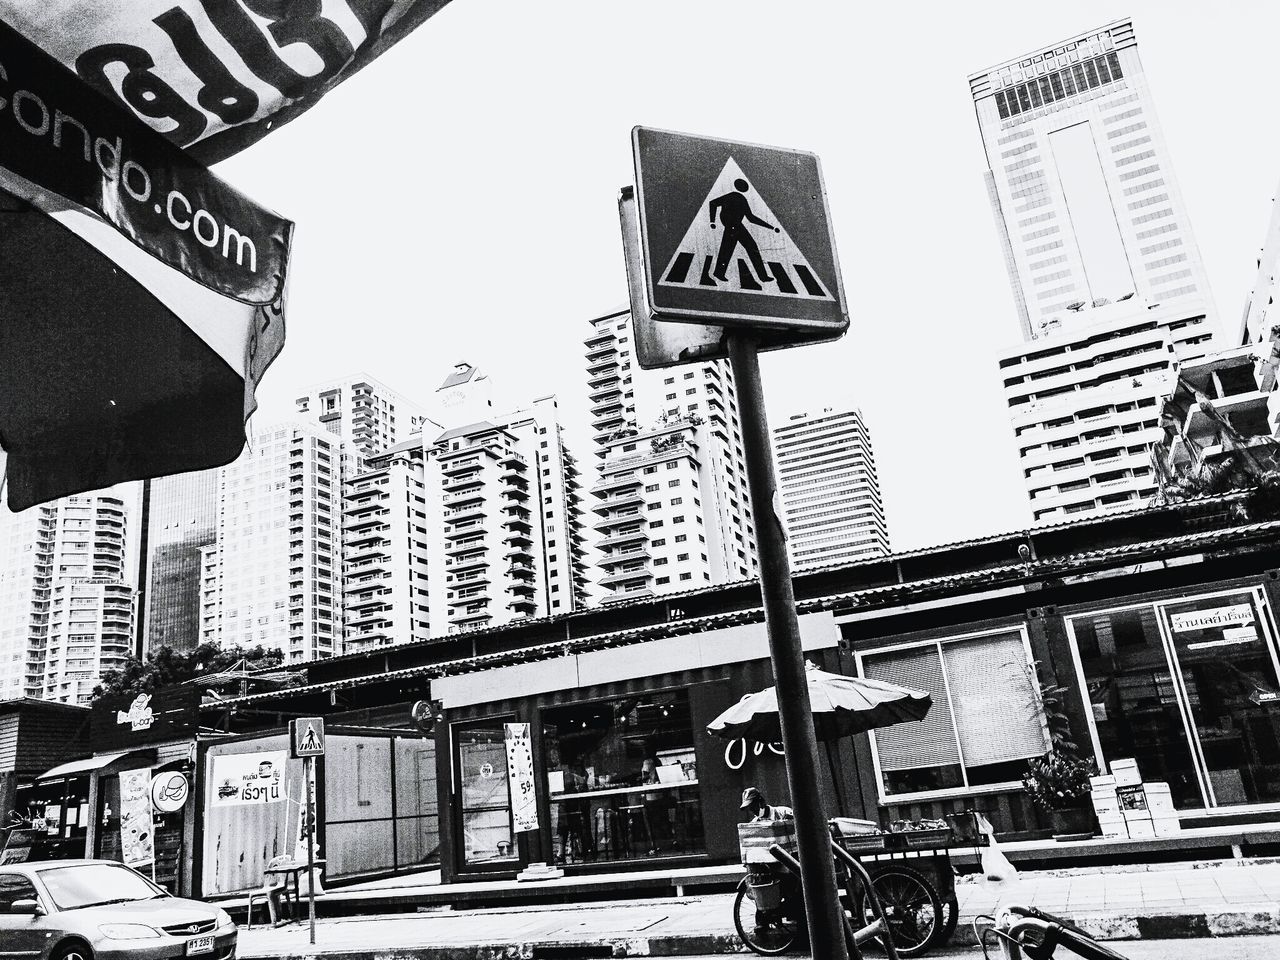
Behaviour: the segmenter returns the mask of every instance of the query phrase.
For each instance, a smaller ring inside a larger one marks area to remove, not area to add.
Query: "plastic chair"
[[[264,900],[267,905],[272,927],[279,925],[277,902],[284,893],[287,882],[285,875],[265,873],[263,887],[249,894],[247,908],[247,929],[253,929],[253,909],[256,900]],[[291,858],[287,856],[278,856],[271,859],[267,865],[268,870],[284,863],[291,862]]]

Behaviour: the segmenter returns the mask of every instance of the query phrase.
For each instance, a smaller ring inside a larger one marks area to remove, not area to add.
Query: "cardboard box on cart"
[[[794,821],[755,821],[738,824],[738,831],[741,856],[743,864],[775,864],[775,860],[769,852],[769,848],[775,844],[794,855],[798,852]]]

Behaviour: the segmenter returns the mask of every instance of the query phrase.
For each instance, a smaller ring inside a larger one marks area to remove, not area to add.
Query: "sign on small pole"
[[[776,507],[777,487],[759,367],[758,350],[839,338],[848,328],[848,317],[819,163],[815,154],[636,127],[633,131],[640,262],[629,262],[632,316],[637,324],[651,323],[655,366],[671,362],[699,362],[727,351],[738,396],[748,480],[755,523],[763,604],[769,637],[791,801],[794,808],[802,888],[813,957],[847,960],[844,914],[837,895],[829,831],[819,793],[817,748],[782,520]],[[682,338],[661,333],[656,324],[663,321],[697,325],[696,331]],[[625,194],[621,206],[625,244],[635,246]]]
[[[314,861],[315,839],[315,797],[314,792],[315,758],[324,755],[325,747],[324,720],[318,716],[293,719],[289,725],[290,755],[294,759],[300,758],[305,760],[304,776],[306,783],[305,830],[308,870],[309,935],[311,944],[315,945],[315,870]]]

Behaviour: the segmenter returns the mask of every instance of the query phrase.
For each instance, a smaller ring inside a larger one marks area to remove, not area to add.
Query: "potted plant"
[[[1091,788],[1090,777],[1097,773],[1093,760],[1084,760],[1065,750],[1055,747],[1043,757],[1031,760],[1023,780],[1024,787],[1035,803],[1051,817],[1055,840],[1062,841],[1085,839],[1093,836],[1093,822],[1089,799]]]
[[[1093,813],[1090,801],[1091,787],[1090,778],[1098,773],[1093,761],[1081,758],[1072,734],[1070,719],[1065,702],[1066,686],[1044,684],[1037,669],[1035,676],[1040,691],[1039,708],[1049,737],[1050,749],[1044,756],[1030,761],[1023,779],[1023,787],[1037,806],[1049,815],[1055,839],[1059,841],[1086,839],[1093,836]]]

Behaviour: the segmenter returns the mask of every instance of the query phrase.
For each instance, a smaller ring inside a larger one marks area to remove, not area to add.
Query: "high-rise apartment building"
[[[1025,342],[1002,352],[999,362],[1035,520],[1044,522],[1138,505],[1154,491],[1144,448],[1160,437],[1152,421],[1160,399],[1169,392],[1177,361],[1200,356],[1213,349],[1217,326],[1205,273],[1154,110],[1131,21],[1123,20],[1035,50],[968,78],[989,167],[985,176]]]
[[[420,430],[425,418],[421,409],[401,394],[364,373],[349,378],[313,387],[295,401],[298,413],[321,423],[326,430],[340,438],[351,453],[363,457],[375,455],[407,439]]]
[[[86,703],[104,673],[123,665],[131,650],[134,586],[129,576],[128,525],[131,518],[131,499],[121,491],[112,490],[63,498],[16,514],[0,510],[0,698],[31,697]]]
[[[200,636],[201,549],[213,544],[216,538],[218,506],[218,472],[217,468],[152,479],[145,482],[146,543],[143,646],[148,653],[166,646],[177,652],[190,652],[198,645]]]
[[[585,606],[587,583],[579,469],[563,438],[556,398],[543,396],[524,408],[502,413],[493,406],[491,381],[472,364],[458,363],[431,398],[435,420],[425,420],[422,434],[366,460],[366,471],[347,484],[344,502],[344,576],[345,636],[347,652],[502,624],[520,618],[570,612]]]
[[[889,554],[889,541],[870,434],[860,409],[825,408],[815,414],[794,414],[773,429],[773,446],[790,558],[794,567],[801,568],[851,561]]]
[[[275,425],[255,434],[254,446],[218,473],[217,537],[212,545],[201,548],[201,641],[222,645],[267,646],[283,650],[289,663],[324,658],[340,653],[342,636],[341,440],[321,426],[300,420]]]
[[[731,370],[724,360],[662,370],[642,371],[635,362],[629,310],[617,310],[591,320],[592,332],[585,340],[591,420],[600,479],[594,487],[596,589],[599,599],[612,600],[749,578],[756,573],[755,531],[752,520],[740,423]]]
[[[1280,187],[1272,202],[1272,210],[1265,237],[1256,261],[1257,271],[1254,287],[1249,296],[1243,315],[1237,343],[1242,344],[1273,342],[1280,338],[1275,334],[1280,328],[1280,307],[1275,306],[1280,294]]]

